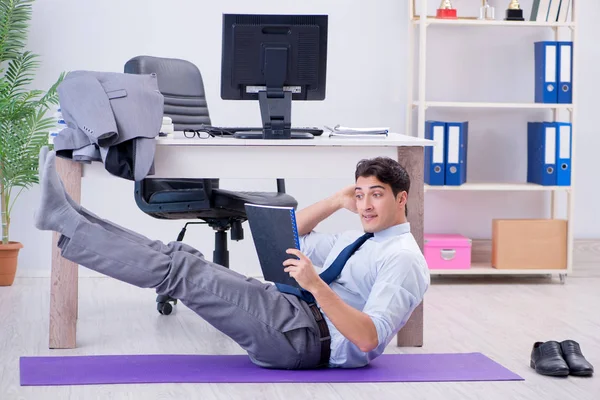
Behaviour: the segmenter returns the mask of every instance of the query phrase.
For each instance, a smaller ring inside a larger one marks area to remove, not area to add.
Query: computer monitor
[[[225,100],[259,100],[263,131],[249,135],[246,131],[245,137],[269,139],[312,138],[312,134],[291,132],[291,112],[292,100],[325,100],[328,15],[279,15],[257,14],[223,14],[222,48],[221,98]]]

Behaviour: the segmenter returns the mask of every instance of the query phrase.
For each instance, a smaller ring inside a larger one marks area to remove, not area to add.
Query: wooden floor
[[[81,278],[78,330],[78,348],[73,350],[48,350],[48,336],[49,280],[41,278],[18,278],[13,286],[0,288],[0,400],[23,399],[204,399],[357,399],[576,399],[600,399],[600,267],[589,264],[576,266],[577,273],[568,277],[565,286],[550,278],[452,278],[436,279],[427,295],[425,314],[425,345],[421,348],[397,348],[392,342],[386,352],[481,352],[525,378],[522,382],[429,383],[279,384],[167,384],[48,387],[19,387],[19,356],[171,353],[180,354],[245,354],[238,346],[180,304],[177,313],[167,317],[156,314],[153,291],[135,288],[108,278]],[[536,374],[529,366],[529,356],[532,344],[536,341],[568,339],[578,340],[586,357],[596,367],[597,373],[593,378],[551,378]]]

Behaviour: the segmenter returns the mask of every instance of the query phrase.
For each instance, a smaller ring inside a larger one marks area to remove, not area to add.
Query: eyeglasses
[[[231,136],[235,133],[222,128],[214,127],[210,127],[208,126],[201,129],[192,130],[188,129],[183,131],[184,137],[188,138],[192,138],[197,137],[201,139],[207,139],[211,137],[222,137]]]
[[[212,136],[209,132],[205,131],[197,130],[184,130],[183,133],[185,138],[191,138],[189,139],[196,137],[196,136],[201,139],[207,139]]]

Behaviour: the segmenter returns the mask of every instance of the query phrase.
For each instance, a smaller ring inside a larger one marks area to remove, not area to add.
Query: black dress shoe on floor
[[[561,348],[564,360],[565,360],[570,370],[570,374],[576,376],[591,376],[594,370],[592,365],[586,360],[581,351],[579,343],[572,340],[566,340],[561,343]]]
[[[568,376],[570,371],[568,366],[562,355],[561,344],[556,341],[549,341],[547,342],[535,342],[531,354],[530,366],[536,370],[539,374],[553,376]]]

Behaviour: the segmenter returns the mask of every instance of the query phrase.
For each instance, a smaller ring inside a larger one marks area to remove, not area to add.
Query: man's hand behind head
[[[355,189],[356,185],[352,184],[342,189],[335,194],[337,198],[341,207],[349,210],[354,213],[358,213],[357,206],[356,207]]]

